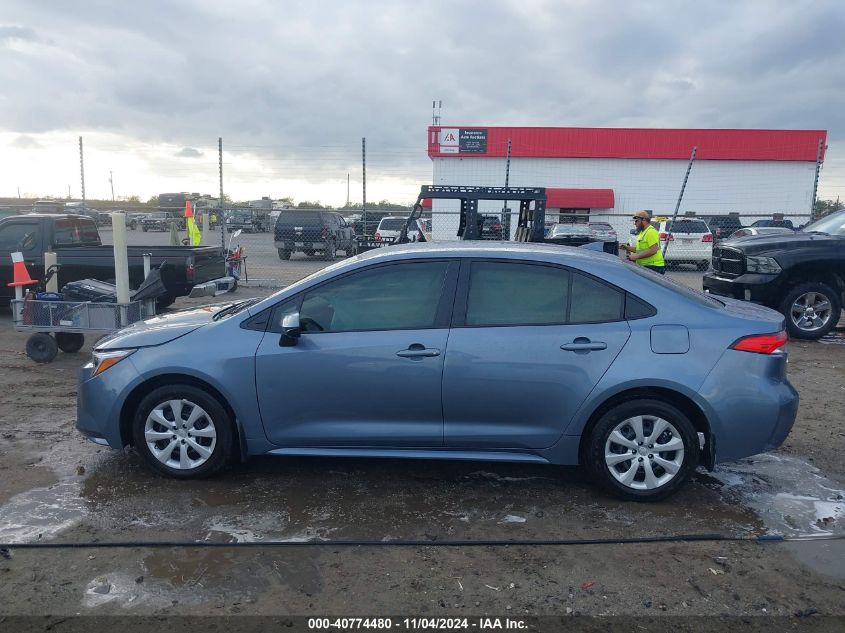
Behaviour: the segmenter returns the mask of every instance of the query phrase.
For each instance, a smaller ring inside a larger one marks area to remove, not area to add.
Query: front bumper
[[[720,277],[717,273],[710,271],[703,276],[703,289],[711,294],[728,297],[740,300],[749,301],[776,308],[780,298],[779,286],[776,282],[778,275],[756,274],[747,273],[735,278]]]
[[[93,376],[93,367],[90,362],[80,369],[77,399],[77,417],[76,428],[84,435],[98,444],[106,444],[113,448],[122,448],[124,444],[121,434],[120,423],[120,415],[126,396],[139,378],[139,374],[133,363],[131,358],[127,358],[97,376]]]

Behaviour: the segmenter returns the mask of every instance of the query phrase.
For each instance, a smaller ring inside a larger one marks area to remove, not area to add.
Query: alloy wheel
[[[213,453],[217,442],[217,430],[211,417],[202,407],[186,399],[179,399],[163,402],[154,407],[146,419],[144,430],[144,438],[151,454],[164,465],[177,470],[192,470],[206,463]]]
[[[790,316],[794,325],[799,329],[810,332],[819,330],[825,327],[832,317],[832,308],[830,300],[822,293],[811,291],[798,296],[795,300],[790,310]]]
[[[609,435],[605,445],[605,462],[611,475],[621,484],[634,490],[653,490],[661,487],[670,482],[683,467],[685,451],[683,440],[677,429],[669,422],[657,416],[642,415],[628,418],[619,423]]]

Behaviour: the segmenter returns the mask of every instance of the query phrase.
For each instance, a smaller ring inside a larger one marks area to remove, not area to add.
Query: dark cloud
[[[191,158],[197,158],[203,156],[203,152],[191,147],[185,147],[175,154],[176,157]]]

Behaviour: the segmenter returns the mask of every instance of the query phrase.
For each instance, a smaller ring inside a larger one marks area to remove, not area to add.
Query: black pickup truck
[[[70,282],[88,278],[109,281],[114,281],[114,259],[112,246],[102,245],[96,223],[89,217],[78,215],[29,214],[5,217],[0,222],[0,304],[5,305],[14,295],[14,289],[7,286],[12,280],[11,252],[22,252],[30,275],[34,280],[44,277],[44,253],[48,251],[56,252],[59,266],[58,287]],[[197,286],[210,284],[224,275],[224,267],[221,247],[204,246],[192,247],[182,246],[128,246],[130,287],[136,288],[143,282],[143,254],[150,253],[153,268],[166,261],[167,265],[162,269],[162,280],[169,293],[157,301],[160,308],[172,303],[177,297],[187,295]]]
[[[839,322],[845,294],[845,210],[828,216],[793,234],[758,235],[727,240],[714,247],[710,271],[703,278],[703,290],[710,293],[759,303],[778,310],[785,315],[788,332],[793,338],[818,339],[830,332]]]

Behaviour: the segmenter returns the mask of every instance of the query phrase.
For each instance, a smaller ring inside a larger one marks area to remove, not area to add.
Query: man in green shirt
[[[650,223],[650,216],[646,210],[635,212],[633,219],[637,233],[637,244],[636,248],[623,243],[622,249],[628,252],[627,259],[661,274],[665,274],[665,263],[660,247],[660,241],[658,232]]]

